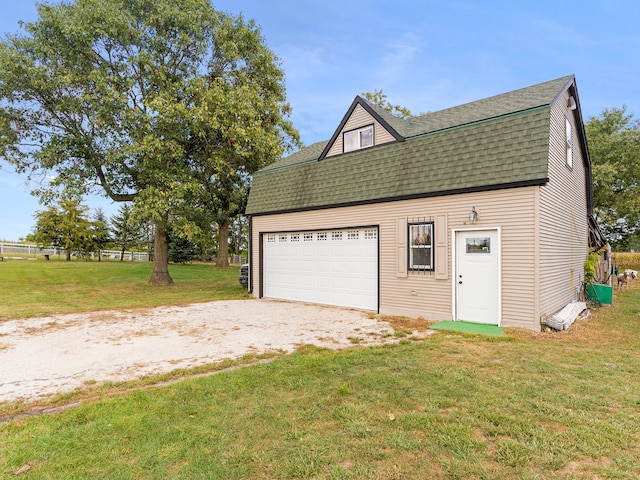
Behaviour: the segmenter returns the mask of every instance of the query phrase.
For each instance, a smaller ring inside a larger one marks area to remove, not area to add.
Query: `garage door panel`
[[[263,267],[264,295],[267,297],[374,310],[378,309],[378,252],[377,229],[348,229],[344,230],[268,234],[263,237],[263,247],[264,259]]]

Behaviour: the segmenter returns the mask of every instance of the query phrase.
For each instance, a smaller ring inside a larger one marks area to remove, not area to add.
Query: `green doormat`
[[[505,328],[494,325],[474,323],[462,321],[440,321],[428,327],[429,329],[455,331],[467,333],[480,334],[494,336],[501,336]]]

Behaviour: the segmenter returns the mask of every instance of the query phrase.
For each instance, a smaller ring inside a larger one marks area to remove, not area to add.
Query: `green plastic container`
[[[589,284],[588,289],[588,294],[591,301],[605,305],[611,305],[613,300],[613,287],[611,286],[599,284]]]

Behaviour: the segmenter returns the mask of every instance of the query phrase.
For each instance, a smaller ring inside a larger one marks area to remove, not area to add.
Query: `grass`
[[[181,479],[391,479],[414,478],[447,479],[593,479],[600,478],[637,479],[640,471],[640,435],[637,424],[640,413],[640,334],[640,281],[634,281],[629,290],[616,291],[615,307],[595,310],[589,320],[576,322],[567,332],[539,333],[508,329],[501,338],[439,332],[419,341],[408,339],[419,323],[392,318],[403,337],[397,345],[339,351],[305,347],[292,355],[281,355],[269,361],[147,389],[120,387],[115,396],[94,394],[79,406],[53,414],[23,418],[0,424],[0,477],[48,478]]]
[[[80,261],[6,260],[0,263],[0,319],[17,318],[106,309],[143,308],[171,304],[183,304],[214,300],[249,298],[245,290],[238,282],[238,266],[225,270],[216,268],[209,264],[171,265],[169,269],[175,285],[164,287],[146,285],[152,270],[152,264],[147,262]]]

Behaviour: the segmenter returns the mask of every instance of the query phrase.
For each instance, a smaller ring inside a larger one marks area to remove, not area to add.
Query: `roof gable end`
[[[329,155],[331,150],[339,139],[341,134],[345,131],[345,128],[352,117],[359,106],[372,118],[374,122],[379,124],[382,129],[396,141],[403,141],[404,138],[391,123],[395,123],[391,118],[374,108],[374,106],[360,96],[356,96],[354,100],[344,116],[342,120],[324,149],[319,156],[319,160],[322,160]]]

